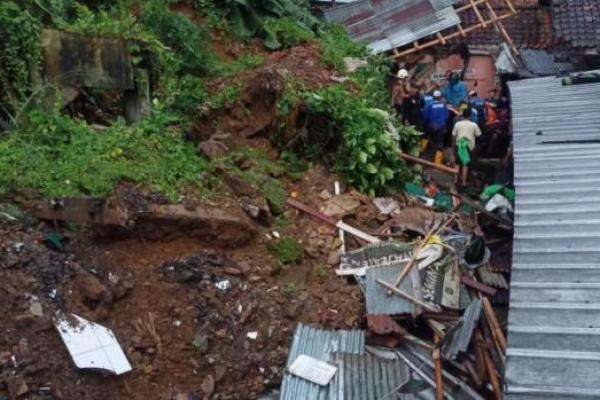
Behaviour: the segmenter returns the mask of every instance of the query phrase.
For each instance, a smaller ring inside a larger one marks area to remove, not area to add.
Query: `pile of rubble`
[[[299,324],[294,335],[280,395],[280,399],[355,399],[406,398],[468,399],[501,398],[506,340],[503,325],[507,301],[512,232],[512,191],[504,187],[490,187],[483,191],[480,202],[452,192],[453,208],[444,212],[433,211],[435,201],[426,194],[415,196],[405,194],[403,199],[378,198],[371,202],[355,193],[329,196],[319,211],[290,198],[288,205],[338,229],[342,249],[337,275],[354,279],[363,291],[366,307],[367,331],[325,331]],[[375,226],[359,229],[345,222],[357,216],[366,204],[377,211]],[[344,249],[346,235],[364,246],[351,250]]]

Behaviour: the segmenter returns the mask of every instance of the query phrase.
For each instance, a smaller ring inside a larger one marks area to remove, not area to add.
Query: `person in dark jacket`
[[[435,163],[439,165],[443,164],[443,152],[446,129],[446,125],[449,117],[448,108],[445,102],[443,101],[441,92],[437,90],[433,92],[434,102],[428,105],[425,110],[425,114],[424,118],[427,130],[427,135],[434,145],[436,149],[435,158]]]
[[[402,120],[404,124],[414,126],[418,131],[423,132],[423,116],[421,110],[421,100],[420,87],[416,84],[412,84],[410,87],[408,96],[404,98],[402,108]]]

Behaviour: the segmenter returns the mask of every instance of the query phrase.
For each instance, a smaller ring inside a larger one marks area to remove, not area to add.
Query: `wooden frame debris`
[[[500,34],[508,44],[515,55],[520,54],[514,43],[514,42],[506,30],[502,21],[517,14],[517,11],[510,0],[505,0],[509,12],[499,15],[497,14],[489,0],[468,0],[468,3],[456,9],[459,14],[466,11],[471,10],[475,13],[479,22],[469,27],[463,27],[461,23],[456,25],[456,31],[445,35],[439,32],[437,33],[436,38],[420,44],[418,40],[413,43],[413,47],[402,51],[395,49],[393,51],[393,57],[398,58],[403,57],[436,45],[445,45],[450,40],[459,37],[465,37],[471,32],[481,29],[486,29],[491,24]],[[479,6],[484,6],[486,9],[480,9]]]

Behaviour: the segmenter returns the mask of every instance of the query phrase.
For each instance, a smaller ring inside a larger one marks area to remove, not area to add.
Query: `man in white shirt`
[[[457,122],[454,126],[452,134],[453,140],[453,146],[459,161],[459,167],[461,174],[462,185],[466,187],[468,175],[468,166],[471,161],[471,155],[475,147],[477,137],[481,136],[481,131],[479,127],[475,122],[471,121],[471,112],[470,107],[462,111],[463,120]]]

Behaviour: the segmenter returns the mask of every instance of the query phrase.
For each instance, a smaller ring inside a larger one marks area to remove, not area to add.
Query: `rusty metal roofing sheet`
[[[316,358],[323,361],[330,362],[333,353],[340,352],[354,354],[363,354],[365,351],[365,332],[360,330],[346,331],[333,331],[317,329],[303,324],[300,324],[296,327],[288,357],[287,366],[291,365],[300,354],[305,354]],[[280,400],[295,400],[299,399],[308,400],[322,400],[329,399],[329,388],[331,385],[323,387],[300,378],[286,373],[283,379],[281,389]]]
[[[366,44],[373,52],[378,53],[402,46],[460,23],[460,19],[451,4],[455,1],[449,0],[362,0],[323,10],[324,17],[329,22],[335,22],[345,25],[351,37]]]
[[[550,77],[511,82],[509,86],[511,90],[514,138],[515,176],[515,224],[510,307],[508,323],[508,345],[506,369],[507,399],[559,399],[600,398],[600,381],[596,379],[600,366],[600,194],[600,83],[564,86],[559,78]]]

